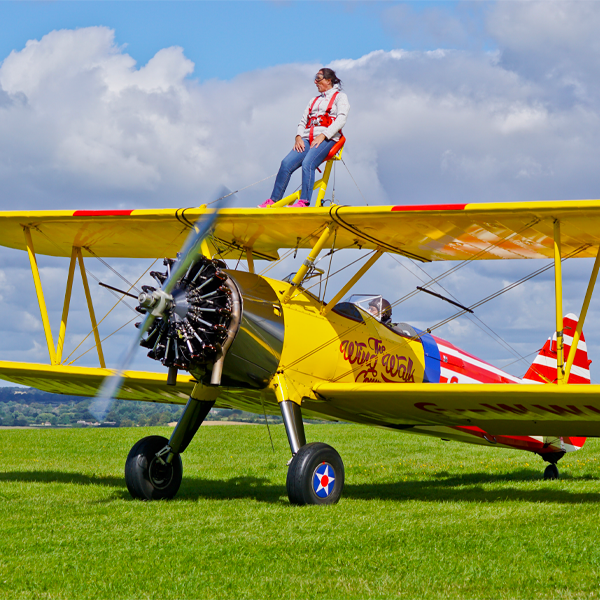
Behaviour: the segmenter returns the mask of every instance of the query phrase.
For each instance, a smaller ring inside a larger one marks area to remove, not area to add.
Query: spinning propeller
[[[159,359],[175,373],[177,368],[189,368],[190,360],[199,359],[207,360],[217,355],[227,335],[227,327],[231,312],[229,304],[229,290],[220,284],[226,277],[220,270],[218,261],[207,260],[200,252],[201,245],[211,230],[224,204],[224,197],[232,200],[230,191],[223,187],[214,211],[199,218],[189,235],[176,260],[165,259],[166,273],[152,272],[151,274],[161,287],[142,286],[143,292],[138,296],[139,305],[138,310],[147,316],[138,326],[138,332],[119,362],[119,368],[113,375],[106,378],[89,408],[90,413],[99,421],[104,421],[123,382],[124,374],[130,366],[140,345],[151,348],[149,356]]]

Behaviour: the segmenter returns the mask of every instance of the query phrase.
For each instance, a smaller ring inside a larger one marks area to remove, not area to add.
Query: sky
[[[351,103],[343,165],[336,165],[335,192],[337,203],[353,205],[416,204],[599,198],[600,185],[599,155],[600,125],[600,2],[518,1],[501,2],[109,2],[0,2],[0,210],[192,207],[206,202],[220,185],[239,190],[238,206],[254,206],[269,197],[277,166],[291,146],[301,112],[314,93],[313,76],[322,65],[336,69]],[[459,318],[435,332],[462,348],[519,376],[554,328],[552,271],[479,308],[476,319]],[[0,334],[3,340],[0,360],[47,362],[48,358],[31,276],[25,253],[0,248]],[[466,266],[444,280],[444,292],[469,305],[542,266],[540,261],[493,261]],[[392,302],[448,268],[447,264],[426,265],[423,272],[404,259],[385,256],[353,291],[357,293],[381,293]],[[396,307],[393,319],[428,328],[455,312],[450,305],[422,294]],[[57,334],[68,264],[67,260],[39,257],[53,331]],[[565,262],[565,312],[579,313],[591,267],[589,259]],[[76,284],[67,334],[67,355],[84,340],[90,328],[81,285]],[[590,357],[600,363],[600,312],[593,300],[585,327]],[[133,329],[129,324],[104,342],[109,367],[115,364]],[[119,306],[100,325],[105,337],[134,317],[130,308]],[[149,266],[149,262],[113,260],[108,262],[131,282]],[[86,261],[92,276],[118,287],[124,282],[98,261]],[[114,304],[114,297],[94,285],[96,311],[102,318]],[[297,269],[302,253],[269,273],[281,276]],[[335,254],[333,270],[356,258],[350,251]],[[90,351],[74,364],[95,366],[98,358]],[[159,368],[141,354],[135,364],[139,369]],[[89,337],[71,358],[91,347]]]

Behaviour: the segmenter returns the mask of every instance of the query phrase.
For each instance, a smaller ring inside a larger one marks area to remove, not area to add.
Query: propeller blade
[[[110,410],[115,397],[121,387],[125,372],[130,366],[137,352],[142,338],[151,326],[156,317],[149,312],[139,328],[138,334],[132,340],[128,348],[119,361],[120,368],[111,376],[106,377],[89,407],[89,412],[100,422],[102,422]]]
[[[235,195],[223,187],[220,192],[214,211],[203,215],[198,219],[183,246],[178,260],[172,267],[169,276],[162,285],[161,296],[168,296],[178,281],[192,264],[197,261],[200,255],[199,251],[202,243],[209,233],[215,222],[221,209],[225,207],[225,198],[228,205],[235,199]],[[89,407],[89,411],[100,423],[106,416],[110,411],[116,395],[120,389],[124,378],[124,374],[130,366],[140,346],[140,342],[160,313],[155,310],[149,310],[136,335],[119,361],[119,368],[112,376],[106,377]]]

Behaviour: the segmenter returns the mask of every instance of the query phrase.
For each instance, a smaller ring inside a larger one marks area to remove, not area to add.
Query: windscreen
[[[345,301],[356,305],[364,311],[370,314],[379,320],[381,320],[382,308],[382,303],[383,299],[381,295],[363,294],[353,294]]]

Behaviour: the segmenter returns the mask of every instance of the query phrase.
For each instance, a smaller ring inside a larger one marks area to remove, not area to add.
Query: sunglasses
[[[323,80],[325,78],[322,76],[316,75],[314,81],[317,83]]]

